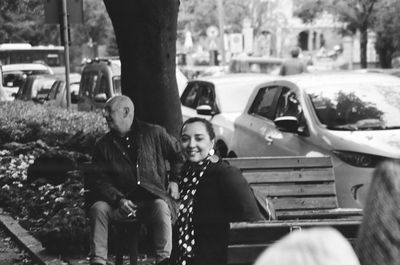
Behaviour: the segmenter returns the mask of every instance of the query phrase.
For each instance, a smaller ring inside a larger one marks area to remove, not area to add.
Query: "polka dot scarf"
[[[195,243],[193,221],[192,217],[193,215],[193,200],[195,196],[197,190],[197,186],[205,171],[210,163],[210,159],[206,159],[206,160],[194,165],[190,165],[187,170],[186,174],[180,182],[181,202],[179,209],[179,213],[177,222],[178,232],[178,265],[187,265],[190,259],[194,258],[194,251]]]

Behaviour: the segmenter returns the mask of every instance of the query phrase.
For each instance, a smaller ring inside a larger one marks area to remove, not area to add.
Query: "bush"
[[[84,209],[83,186],[82,175],[80,171],[69,171],[66,181],[58,185],[52,185],[48,183],[27,182],[27,169],[33,164],[37,158],[47,154],[58,154],[70,158],[78,163],[90,159],[90,155],[95,139],[106,132],[106,125],[102,116],[98,113],[85,113],[69,111],[49,106],[36,104],[28,101],[14,101],[12,102],[0,102],[0,207],[11,214],[14,218],[18,219],[20,224],[42,242],[43,246],[49,250],[60,254],[81,253],[87,252],[89,234],[86,215]]]
[[[66,182],[56,185],[52,185],[48,183],[44,183],[34,182],[30,184],[27,181],[27,168],[34,163],[36,157],[46,153],[55,152],[54,148],[48,147],[46,148],[33,142],[34,143],[5,145],[13,150],[0,150],[0,207],[1,207],[19,221],[19,223],[41,241],[43,245],[50,251],[64,254],[77,253],[87,249],[88,235],[87,226],[87,222],[84,210],[84,200],[83,196],[84,190],[81,172],[77,170],[69,172]],[[82,157],[80,153],[63,151],[66,153],[70,153],[70,157]],[[60,214],[68,219],[60,219]],[[22,155],[21,150],[25,151]]]
[[[17,100],[9,102],[0,102],[0,146],[5,143],[10,142],[17,142],[24,143],[38,140],[42,140],[51,146],[58,146],[72,150],[88,153],[90,152],[96,139],[107,131],[107,127],[103,117],[97,112],[82,112],[70,111],[48,105],[42,105],[29,101],[23,101]]]

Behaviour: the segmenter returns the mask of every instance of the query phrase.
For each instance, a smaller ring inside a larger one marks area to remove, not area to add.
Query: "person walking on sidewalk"
[[[155,247],[156,264],[168,265],[172,247],[172,220],[176,219],[177,209],[177,203],[173,200],[179,198],[178,182],[180,177],[180,168],[184,159],[180,151],[179,145],[176,139],[168,134],[166,130],[160,126],[143,122],[134,118],[134,106],[130,98],[122,95],[118,95],[109,99],[105,105],[104,116],[110,129],[110,131],[96,142],[93,155],[93,160],[95,175],[91,189],[98,196],[89,210],[91,236],[90,241],[90,264],[106,264],[108,252],[107,246],[108,238],[108,227],[110,222],[123,219],[131,216],[136,217],[141,221],[149,223],[153,231],[153,241]],[[167,177],[167,169],[166,160],[170,165],[169,179]]]

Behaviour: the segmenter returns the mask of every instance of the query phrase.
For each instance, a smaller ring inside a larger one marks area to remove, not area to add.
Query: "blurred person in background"
[[[259,256],[254,265],[360,265],[351,245],[338,231],[329,227],[324,228],[314,228],[296,231],[287,235],[277,242],[268,248]]]
[[[332,57],[333,61],[332,70],[348,70],[349,68],[349,64],[348,59],[344,56],[343,49],[342,45],[335,45],[333,48],[334,53],[333,53]]]
[[[292,58],[288,59],[289,60],[284,61],[281,67],[280,72],[279,74],[284,76],[287,75],[292,75],[304,73],[304,72],[308,72],[307,67],[303,60],[299,58],[300,52],[300,48],[298,47],[294,47],[291,51],[290,53]]]
[[[393,265],[400,263],[400,162],[396,161],[386,161],[377,166],[373,174],[373,177],[367,197],[367,201],[364,210],[363,222],[360,228],[355,248],[357,254],[362,265],[376,265],[378,264]]]

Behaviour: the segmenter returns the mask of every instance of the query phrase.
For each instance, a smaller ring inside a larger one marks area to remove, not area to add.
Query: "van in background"
[[[82,71],[79,91],[77,107],[79,111],[91,111],[103,107],[107,99],[117,94],[121,94],[121,64],[119,59],[113,58],[95,58],[97,59],[87,61]]]
[[[105,102],[112,96],[122,93],[121,88],[121,61],[117,58],[96,58],[96,59],[88,61],[85,65],[82,72],[77,105],[79,111],[90,111],[103,108]],[[180,95],[186,86],[187,82],[187,79],[177,67],[176,69],[176,76],[179,94]]]

